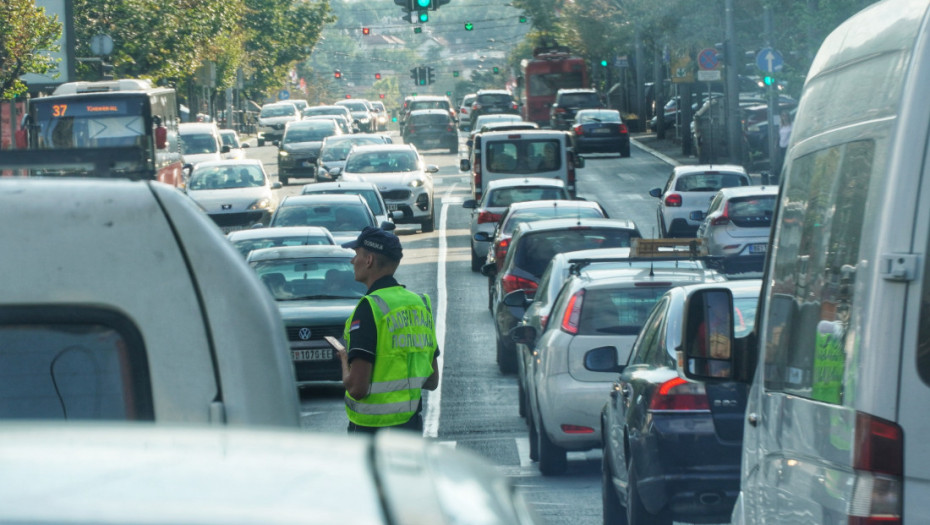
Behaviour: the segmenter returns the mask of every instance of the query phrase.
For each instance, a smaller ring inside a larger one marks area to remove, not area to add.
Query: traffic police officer
[[[429,296],[408,292],[393,276],[403,256],[400,241],[394,234],[375,227],[365,227],[356,240],[342,245],[357,251],[352,260],[355,280],[368,285],[368,290],[346,322],[344,333],[346,348],[337,350],[341,361],[349,432],[373,432],[386,426],[421,431],[423,426],[421,414],[421,394],[423,389],[434,390],[438,385],[438,350]]]

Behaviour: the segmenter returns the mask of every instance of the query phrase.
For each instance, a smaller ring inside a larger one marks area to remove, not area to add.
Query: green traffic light
[[[421,8],[428,8],[430,4],[430,0],[417,0],[417,5]]]
[[[454,70],[453,73],[453,77],[459,77],[459,72],[458,70]]]
[[[467,21],[464,25],[465,30],[468,31],[472,31],[474,26],[473,25],[472,23],[468,22]]]
[[[774,84],[774,80],[773,77],[769,76],[765,76],[763,79],[763,83],[764,82],[766,86],[771,86]]]
[[[497,66],[493,67],[493,73],[497,74],[498,72],[499,74],[499,67],[495,67]]]
[[[607,60],[602,60],[601,59],[600,64],[602,67],[607,67],[608,63]]]
[[[446,94],[447,96],[451,97],[452,95],[452,91],[447,91]]]
[[[429,16],[428,11],[419,11],[419,21],[422,22],[428,22],[429,18]]]
[[[425,78],[421,78],[419,81],[419,85],[426,85],[427,81]]]
[[[527,17],[525,16],[520,16],[519,19],[519,23],[526,23],[527,21]]]
[[[422,28],[418,27],[415,27],[414,29],[414,33],[418,34],[422,32]]]

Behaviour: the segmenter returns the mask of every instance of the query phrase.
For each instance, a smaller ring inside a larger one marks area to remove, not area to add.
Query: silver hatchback
[[[780,189],[776,186],[750,186],[720,189],[712,200],[706,214],[699,212],[691,212],[694,218],[703,220],[696,236],[703,239],[709,255],[716,256],[734,256],[765,255],[767,249],[774,209]]]

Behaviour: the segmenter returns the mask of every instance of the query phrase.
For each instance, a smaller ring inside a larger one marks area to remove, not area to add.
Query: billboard
[[[59,21],[62,25],[62,33],[58,43],[60,49],[56,52],[47,52],[54,58],[59,59],[49,72],[42,75],[31,73],[24,74],[21,79],[29,85],[30,93],[38,90],[74,80],[74,54],[75,42],[73,26],[72,2],[67,0],[35,0],[36,7],[44,7],[46,16],[57,16]]]

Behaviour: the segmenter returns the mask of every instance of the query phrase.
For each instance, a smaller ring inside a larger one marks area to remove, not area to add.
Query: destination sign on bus
[[[140,114],[139,108],[130,112],[128,100],[103,100],[97,101],[57,100],[46,103],[34,102],[37,106],[37,118],[41,120],[72,117],[110,116],[125,115],[136,115]]]

